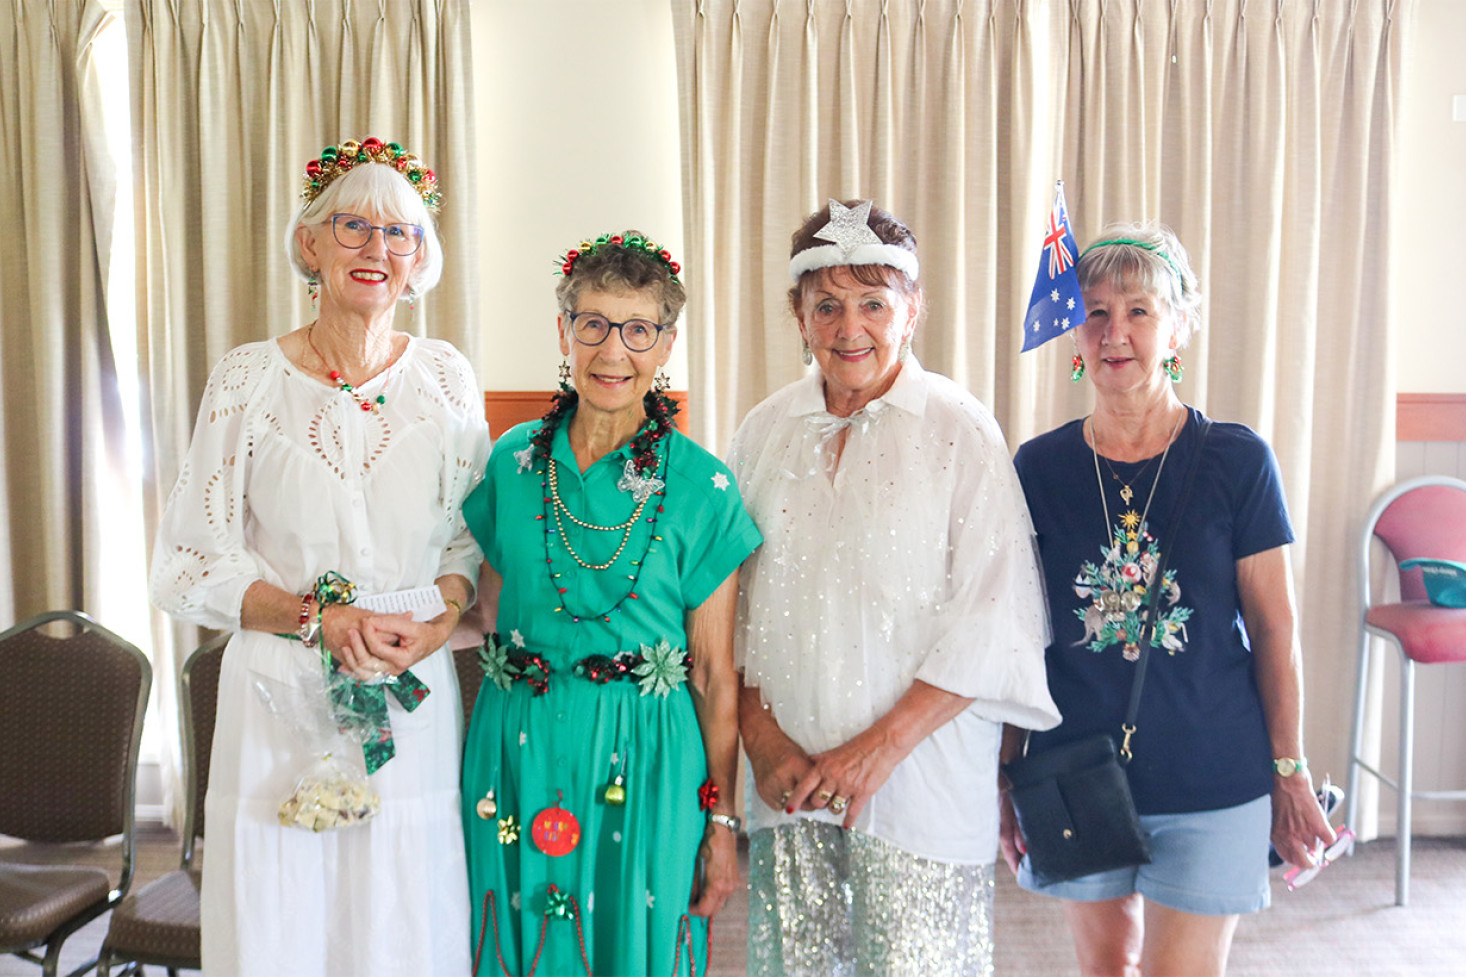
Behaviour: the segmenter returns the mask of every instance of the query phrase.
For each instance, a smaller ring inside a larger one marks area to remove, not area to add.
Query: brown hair
[[[922,287],[897,268],[884,265],[838,265],[858,282],[865,285],[887,287],[919,300],[922,296]],[[916,238],[906,225],[887,211],[872,205],[866,223],[883,243],[896,246],[917,254]],[[790,259],[801,252],[830,243],[814,236],[831,221],[828,204],[805,220],[792,236]],[[822,282],[834,268],[826,267],[805,272],[788,292],[791,310],[798,316],[801,302],[807,290]],[[865,202],[860,200],[848,200],[843,205],[853,208]]]

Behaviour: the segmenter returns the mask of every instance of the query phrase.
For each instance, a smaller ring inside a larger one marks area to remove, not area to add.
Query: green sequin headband
[[[1179,267],[1170,255],[1157,245],[1147,242],[1125,238],[1117,238],[1098,241],[1092,244],[1080,254],[1081,259],[1095,249],[1106,246],[1119,245],[1127,245],[1139,248],[1157,255],[1167,264],[1174,274],[1182,293],[1186,292],[1185,280]]]
[[[679,284],[680,264],[672,259],[670,252],[649,239],[635,234],[629,236],[604,234],[592,241],[582,241],[577,249],[571,249],[557,259],[562,275],[569,276],[572,272],[576,261],[580,258],[590,256],[609,247],[618,247],[638,253],[661,264],[668,270],[671,280]]]
[[[374,163],[389,166],[401,174],[421,197],[429,212],[435,215],[440,211],[442,198],[434,171],[415,155],[404,150],[400,144],[369,137],[361,141],[348,140],[337,146],[325,147],[317,159],[310,161],[305,168],[301,196],[307,203],[314,201],[330,184],[356,166]]]

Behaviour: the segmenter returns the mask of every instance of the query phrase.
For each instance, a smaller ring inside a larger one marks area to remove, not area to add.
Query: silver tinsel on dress
[[[748,977],[992,977],[992,917],[994,886],[993,866],[953,864],[920,858],[867,834],[809,819],[751,833]]]

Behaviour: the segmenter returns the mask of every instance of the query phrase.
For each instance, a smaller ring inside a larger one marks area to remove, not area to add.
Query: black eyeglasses
[[[386,225],[373,225],[364,218],[348,213],[336,213],[331,218],[333,234],[339,245],[351,249],[360,249],[368,243],[374,230],[381,230],[387,251],[399,256],[409,256],[415,253],[421,245],[424,231],[421,226],[410,223],[393,223]]]
[[[589,312],[572,314],[570,320],[572,333],[577,341],[586,346],[598,346],[604,343],[614,329],[620,332],[622,343],[633,352],[648,351],[658,343],[661,332],[669,326],[637,318],[621,322],[612,322],[605,316],[598,313]]]

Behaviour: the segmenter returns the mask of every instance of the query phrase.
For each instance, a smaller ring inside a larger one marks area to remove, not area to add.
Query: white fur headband
[[[790,276],[796,285],[803,274],[816,269],[839,266],[878,264],[896,268],[914,282],[919,278],[919,261],[913,252],[901,247],[882,242],[868,224],[872,201],[863,201],[852,209],[831,198],[829,202],[830,221],[813,236],[834,243],[799,251],[790,261]]]

